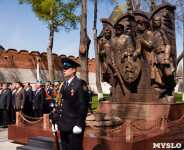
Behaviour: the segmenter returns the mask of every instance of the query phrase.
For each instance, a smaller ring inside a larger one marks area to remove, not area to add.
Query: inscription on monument
[[[113,116],[115,116],[119,117],[123,119],[147,119],[147,116],[149,111],[150,105],[146,105],[134,104],[113,104],[112,107],[110,114]]]

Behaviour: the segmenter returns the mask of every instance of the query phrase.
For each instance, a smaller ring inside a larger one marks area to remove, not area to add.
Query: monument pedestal
[[[141,131],[136,129],[131,126],[126,125],[121,128],[117,130],[113,130],[112,132],[105,132],[109,130],[109,129],[118,128],[118,126],[110,127],[96,127],[102,131],[99,131],[90,127],[86,127],[83,144],[84,150],[145,150],[149,150],[153,149],[153,143],[179,143],[184,144],[184,119],[178,122],[173,124],[165,122],[166,124],[162,123],[162,125],[158,124],[152,129],[148,131]],[[165,104],[147,103],[128,103],[106,102],[100,102],[97,112],[104,112],[108,114],[113,115],[119,114],[119,117],[124,118],[126,117],[126,119],[122,119],[123,123],[126,122],[130,122],[130,124],[134,124],[139,127],[148,128],[154,125],[159,118],[164,116],[172,121],[177,120],[183,115],[184,111],[184,103]],[[45,129],[42,122],[34,124],[28,124],[30,123],[15,125],[9,125],[8,130],[8,138],[17,142],[28,144],[28,138],[36,136],[41,136],[50,137],[54,138],[51,129],[51,123],[49,128]],[[147,115],[141,116],[141,112],[145,111]],[[139,108],[139,112],[134,110],[134,108]],[[130,132],[129,137],[126,135]],[[127,132],[127,127],[129,131]]]
[[[154,103],[136,102],[123,102],[125,103],[119,102],[100,102],[98,108],[97,107],[97,112],[105,112],[106,114],[121,118],[122,119],[134,119],[153,120],[157,120],[163,115],[167,118],[171,120],[176,120],[180,118],[184,113],[184,102],[174,103]]]

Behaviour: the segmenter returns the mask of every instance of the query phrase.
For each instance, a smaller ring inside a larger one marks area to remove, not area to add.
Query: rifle
[[[119,80],[123,86],[124,83],[121,76],[119,71],[116,66],[114,59],[114,53],[112,50],[110,55],[112,60],[112,65],[111,66],[112,68],[115,72],[116,73],[112,76],[116,76],[120,79]],[[110,59],[109,62],[111,62]]]
[[[116,74],[119,79],[122,85],[124,84],[124,83],[120,74],[115,64],[113,62],[113,68],[115,72],[114,76],[116,76]]]
[[[58,139],[57,132],[58,131],[54,132],[54,140],[55,150],[59,150],[59,144]],[[55,122],[53,118],[53,111],[51,114],[52,124],[55,129]]]

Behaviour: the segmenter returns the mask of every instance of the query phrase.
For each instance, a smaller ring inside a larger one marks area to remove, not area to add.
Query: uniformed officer
[[[60,94],[62,94],[62,98],[60,100],[59,106],[57,107],[55,112],[54,114],[54,118],[58,126],[58,128],[60,132],[61,141],[62,145],[62,150],[83,150],[82,144],[85,127],[85,122],[88,110],[89,104],[89,95],[87,86],[86,82],[76,77],[76,68],[80,66],[79,64],[72,60],[66,57],[65,57],[61,59],[61,60],[63,64],[63,72],[65,79],[61,89]],[[55,132],[54,128],[52,125],[52,129],[54,133]]]
[[[53,89],[51,85],[51,81],[49,79],[48,81],[47,79],[46,84],[45,90],[46,94],[45,109],[45,113],[50,113],[50,107],[53,107],[54,103],[53,105]]]
[[[53,98],[54,108],[56,103],[56,98],[58,94],[59,90],[60,80],[55,80],[54,84],[54,88],[52,92],[53,92],[52,94],[53,96]]]

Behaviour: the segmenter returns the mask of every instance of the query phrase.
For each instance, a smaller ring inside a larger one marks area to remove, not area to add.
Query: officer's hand
[[[55,124],[53,125],[52,123],[52,130],[55,137],[55,132],[57,132],[58,128],[57,124]]]
[[[21,106],[21,109],[23,109],[23,106]]]
[[[82,128],[78,126],[74,126],[73,131],[74,134],[80,134],[82,132]]]

